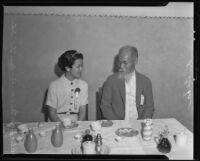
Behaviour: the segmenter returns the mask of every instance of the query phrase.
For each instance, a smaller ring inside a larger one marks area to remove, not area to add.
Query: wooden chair
[[[86,106],[86,121],[88,121],[88,103]]]
[[[101,100],[102,94],[102,87],[100,87],[96,93],[96,120],[102,120],[103,119],[103,115],[101,110],[100,107]]]

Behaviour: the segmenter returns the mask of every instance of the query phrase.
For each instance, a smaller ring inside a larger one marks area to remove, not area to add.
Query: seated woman
[[[70,50],[65,52],[58,58],[58,65],[64,73],[61,77],[51,82],[49,86],[47,95],[46,106],[48,107],[49,119],[52,121],[57,122],[62,121],[63,118],[70,117],[72,121],[82,120],[86,120],[86,107],[88,104],[88,83],[80,79],[82,73],[83,67],[83,54],[79,53],[75,50]]]

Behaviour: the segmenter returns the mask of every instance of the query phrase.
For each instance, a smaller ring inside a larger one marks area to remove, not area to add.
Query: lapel
[[[141,81],[140,76],[136,70],[136,105],[139,105],[140,103],[140,99],[141,91],[140,93],[141,89]]]
[[[118,78],[118,82],[117,80],[119,89],[122,99],[122,100],[125,106],[125,82],[124,78]]]

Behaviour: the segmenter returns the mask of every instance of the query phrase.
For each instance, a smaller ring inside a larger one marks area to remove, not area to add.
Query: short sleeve
[[[46,105],[51,106],[53,108],[57,108],[57,99],[56,95],[55,88],[52,83],[51,85],[50,83],[50,87],[49,85],[47,96]]]
[[[84,105],[88,104],[88,84],[86,83],[84,83],[82,90],[83,92],[81,96],[80,102],[80,106],[84,106]]]

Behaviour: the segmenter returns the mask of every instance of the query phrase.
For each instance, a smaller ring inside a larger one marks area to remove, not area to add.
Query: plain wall
[[[99,87],[101,87],[108,75],[112,74],[113,64],[114,58],[118,52],[119,48],[124,45],[133,45],[137,47],[139,52],[139,59],[137,67],[136,65],[137,70],[150,78],[152,82],[155,107],[155,111],[154,118],[163,118],[174,117],[193,132],[193,72],[193,18],[170,18],[120,17],[86,16],[52,15],[23,15],[5,14],[4,18],[3,47],[3,122],[16,121],[24,122],[41,121],[45,120],[42,112],[41,112],[44,100],[45,92],[48,87],[50,82],[58,78],[59,71],[55,66],[58,57],[66,50],[75,49],[84,54],[84,69],[82,79],[88,82],[89,88],[89,120],[95,120],[96,110],[96,93]]]

